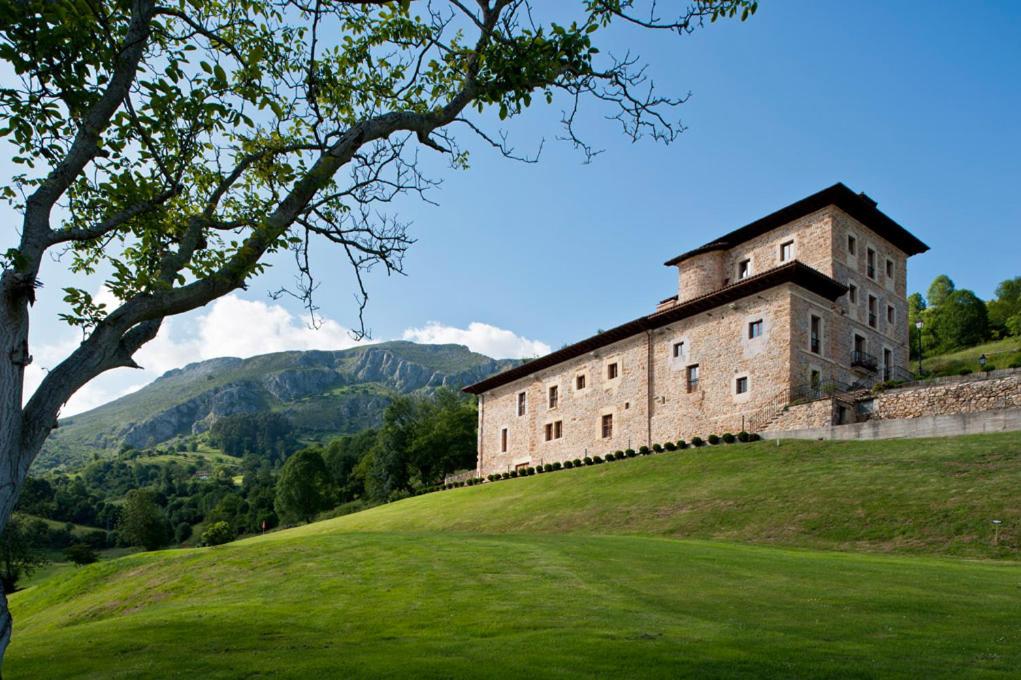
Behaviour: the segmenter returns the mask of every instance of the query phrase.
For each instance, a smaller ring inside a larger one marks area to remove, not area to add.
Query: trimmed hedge
[[[594,464],[594,462],[592,458],[588,456],[586,456],[583,460],[584,465],[588,466]]]
[[[723,441],[728,444],[732,444],[736,442],[736,438],[734,434],[727,432],[722,437]]]
[[[597,455],[597,456],[593,457],[593,463],[597,465],[602,463],[604,462],[602,458],[601,457]]]
[[[720,443],[720,437],[714,434],[712,434],[707,437],[709,445],[716,445]]]
[[[581,460],[576,458],[577,459],[574,459],[573,463],[575,467],[580,467],[582,466],[582,462]]]
[[[695,447],[702,447],[705,443],[701,437],[696,436],[691,439],[691,445]]]
[[[658,443],[657,443],[653,445],[652,450],[656,453],[662,453],[664,450],[664,446]]]
[[[677,450],[677,445],[673,442],[668,441],[664,446],[665,450],[668,451],[673,451]]]

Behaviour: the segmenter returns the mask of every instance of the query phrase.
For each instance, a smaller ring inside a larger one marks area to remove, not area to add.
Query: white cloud
[[[352,337],[350,331],[334,321],[324,318],[319,328],[313,328],[305,321],[279,305],[241,299],[235,295],[228,295],[213,302],[206,312],[193,320],[194,331],[186,338],[178,338],[181,334],[173,319],[165,322],[163,332],[137,354],[137,362],[147,368],[161,373],[196,361],[227,356],[244,358],[262,354],[288,350],[336,350],[348,348],[358,344]]]
[[[226,295],[202,310],[165,320],[158,336],[139,351],[134,358],[143,369],[117,369],[100,376],[73,395],[62,411],[62,417],[86,411],[141,388],[167,371],[191,363],[224,356],[244,358],[267,353],[290,350],[338,350],[358,345],[347,328],[330,319],[323,319],[319,329],[310,328],[306,319],[280,305],[242,299],[235,295]],[[442,344],[451,343],[464,345],[475,351],[496,358],[524,358],[548,354],[552,349],[543,342],[522,337],[508,330],[480,322],[471,322],[466,329],[429,321],[424,327],[406,329],[401,338],[419,343]],[[68,329],[66,335],[54,342],[33,345],[34,363],[27,368],[25,390],[26,400],[42,380],[46,369],[56,365],[75,349],[81,339],[78,331]],[[108,310],[116,307],[116,301],[104,288],[94,298],[107,303]]]
[[[551,347],[543,342],[522,337],[508,330],[480,322],[471,322],[467,329],[457,328],[432,321],[420,328],[410,328],[403,332],[403,339],[425,344],[442,344],[451,343],[464,345],[473,351],[495,358],[526,358],[544,355],[550,353]]]

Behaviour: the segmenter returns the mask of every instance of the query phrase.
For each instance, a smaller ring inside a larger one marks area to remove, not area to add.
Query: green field
[[[164,678],[358,677],[1016,677],[1021,664],[1021,570],[1018,547],[1021,434],[1008,434],[941,440],[853,443],[769,442],[678,452],[422,496],[343,517],[220,547],[137,554],[60,574],[12,596],[16,636],[8,655],[8,677]],[[999,546],[993,546],[990,518],[1003,519]]]
[[[984,353],[987,358],[987,365],[992,365],[999,369],[1008,368],[1021,362],[1021,338],[1014,337],[988,343],[946,354],[923,358],[923,368],[926,373],[937,375],[958,375],[963,369],[978,373],[981,369],[978,359]],[[917,360],[911,365],[916,366]]]

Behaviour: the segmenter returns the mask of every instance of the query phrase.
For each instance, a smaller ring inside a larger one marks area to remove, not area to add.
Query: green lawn
[[[1021,486],[1021,433],[942,440],[853,443],[773,442],[673,453],[423,496],[339,518],[215,548],[136,554],[56,575],[11,597],[16,632],[5,670],[10,678],[505,677],[1016,677],[1021,664],[1021,562],[1017,561],[1018,491]],[[1000,547],[991,546],[991,516],[1005,520]]]
[[[1015,337],[980,345],[955,352],[931,357],[923,357],[923,368],[928,373],[939,375],[958,375],[962,370],[981,371],[978,359],[982,354],[986,355],[988,364],[1000,369],[1007,368],[1016,363],[1021,361],[1021,338]],[[912,363],[913,367],[917,365],[917,361]]]
[[[872,442],[821,442],[790,440],[706,447],[533,476],[422,496],[296,529],[306,534],[340,531],[426,531],[633,534],[734,541],[841,550],[918,553],[1021,559],[1021,432],[966,437]],[[999,544],[994,547],[992,518],[1002,520]]]

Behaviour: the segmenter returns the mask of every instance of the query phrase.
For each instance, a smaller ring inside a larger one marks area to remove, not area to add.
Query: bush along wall
[[[722,435],[710,434],[704,439],[698,436],[692,437],[690,443],[682,439],[675,442],[656,443],[651,446],[641,446],[637,451],[631,448],[606,453],[605,456],[587,456],[561,462],[545,463],[500,473],[489,474],[484,479],[480,477],[422,488],[416,491],[416,495],[505,480],[601,464],[605,462],[614,462],[637,457],[684,450],[690,447],[700,448],[709,445],[744,443],[759,441],[761,438],[759,434],[742,431],[736,434],[728,432]]]

